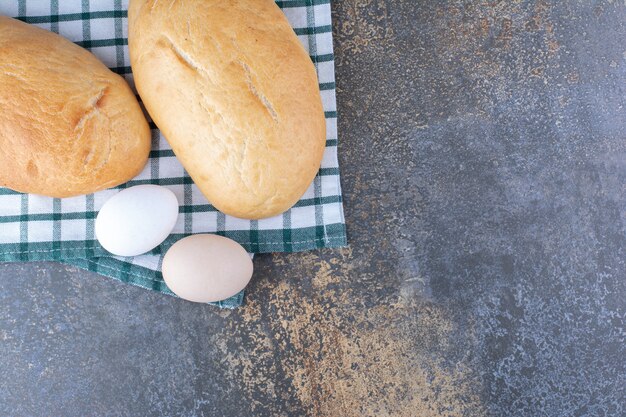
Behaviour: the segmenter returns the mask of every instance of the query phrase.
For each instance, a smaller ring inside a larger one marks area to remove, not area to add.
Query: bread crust
[[[21,192],[62,198],[90,193],[124,183],[140,173],[147,161],[151,143],[150,129],[143,113],[132,91],[122,77],[112,72],[92,54],[59,35],[8,17],[0,16],[0,185]]]
[[[315,67],[284,15],[273,0],[197,0],[177,1],[131,0],[129,10],[129,49],[136,86],[149,113],[200,190],[215,207],[226,214],[241,218],[256,219],[274,216],[292,207],[306,191],[319,169],[325,147],[326,125]]]

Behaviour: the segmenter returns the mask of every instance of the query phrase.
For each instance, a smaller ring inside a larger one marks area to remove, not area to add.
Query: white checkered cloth
[[[296,206],[284,214],[273,218],[255,221],[242,220],[224,215],[212,207],[194,184],[174,155],[166,140],[152,124],[153,144],[149,162],[141,174],[125,185],[86,196],[64,199],[56,199],[18,193],[0,187],[0,261],[55,260],[72,264],[133,284],[171,294],[163,282],[160,270],[162,255],[174,242],[187,235],[198,233],[216,233],[235,239],[251,253],[309,250],[314,248],[345,246],[346,239],[337,156],[337,121],[331,17],[329,0],[277,1],[316,65],[327,122],[327,146],[319,174]],[[0,14],[10,16],[55,32],[88,49],[114,71],[123,75],[133,87],[127,48],[127,0],[2,0],[0,4]],[[166,242],[150,254],[129,258],[113,257],[100,246],[94,237],[94,218],[103,203],[122,188],[145,183],[164,185],[174,192],[180,202],[180,215],[173,232]],[[241,303],[241,295],[219,305],[232,308]]]

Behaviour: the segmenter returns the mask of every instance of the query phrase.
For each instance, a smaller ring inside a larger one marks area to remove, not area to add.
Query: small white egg
[[[162,265],[163,278],[170,290],[180,297],[190,301],[203,303],[220,301],[235,295],[245,288],[253,275],[253,265],[250,256],[243,247],[233,240],[221,236],[209,234],[199,234],[186,237],[177,242],[169,249],[164,258]]]
[[[174,193],[167,188],[155,185],[140,185],[123,190],[106,201],[97,216],[95,223],[95,231],[96,237],[102,246],[112,254],[120,256],[137,256],[150,251],[162,243],[169,235],[175,226],[178,216],[178,202]]]

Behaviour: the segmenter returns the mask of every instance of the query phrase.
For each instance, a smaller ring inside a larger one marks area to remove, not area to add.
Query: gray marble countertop
[[[244,307],[231,312],[189,303],[55,263],[0,264],[0,416],[626,416],[626,7],[623,1],[482,1],[334,1],[333,5],[340,123],[340,152],[350,248],[294,254],[262,255],[255,259],[256,273]]]

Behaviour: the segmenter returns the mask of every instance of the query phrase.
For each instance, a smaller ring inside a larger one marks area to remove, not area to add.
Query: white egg
[[[235,295],[245,288],[253,275],[253,265],[250,256],[243,247],[233,240],[216,235],[206,234],[199,234],[186,237],[177,242],[169,249],[164,258],[162,265],[163,278],[170,290],[180,297],[190,301],[202,303],[220,301]]]
[[[97,216],[95,224],[95,231],[96,237],[102,246],[112,254],[120,256],[137,256],[150,251],[162,243],[169,235],[175,226],[178,215],[178,202],[174,193],[167,188],[155,185],[139,185],[124,190],[115,195],[105,202]]]

